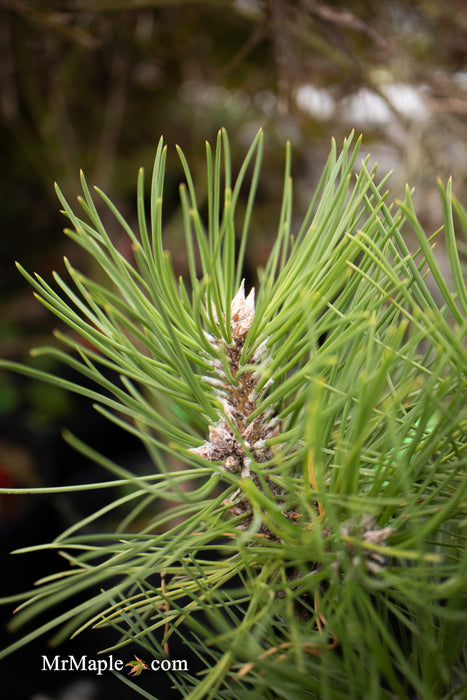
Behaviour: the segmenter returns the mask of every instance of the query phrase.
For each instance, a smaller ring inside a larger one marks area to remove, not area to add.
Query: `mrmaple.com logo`
[[[188,665],[186,660],[182,659],[154,659],[149,663],[147,663],[135,655],[134,659],[126,664],[122,659],[115,658],[111,655],[105,658],[94,659],[84,655],[77,657],[71,655],[65,656],[55,655],[52,659],[43,654],[41,671],[84,671],[93,672],[100,676],[105,672],[110,671],[121,671],[126,667],[131,667],[127,674],[133,676],[138,676],[145,670],[169,672],[179,672],[188,670]]]

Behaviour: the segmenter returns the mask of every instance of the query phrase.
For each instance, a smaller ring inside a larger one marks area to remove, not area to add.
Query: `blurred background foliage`
[[[226,126],[231,139],[234,163],[240,164],[247,147],[260,125],[266,130],[266,152],[254,218],[246,274],[250,275],[265,260],[274,237],[282,189],[284,141],[292,140],[297,219],[307,206],[333,136],[340,143],[352,128],[364,133],[364,148],[381,165],[381,174],[394,168],[391,196],[401,195],[406,181],[415,187],[419,216],[429,232],[440,226],[441,214],[435,179],[454,175],[454,188],[461,201],[467,202],[467,4],[462,0],[389,0],[385,2],[289,0],[0,0],[0,147],[1,151],[0,352],[3,357],[22,360],[30,347],[41,343],[56,323],[34,298],[13,264],[16,258],[28,269],[47,275],[51,269],[63,269],[62,256],[67,253],[77,265],[85,268],[61,232],[64,225],[52,185],[55,179],[69,199],[78,193],[80,168],[114,200],[129,221],[135,222],[135,185],[137,168],[142,164],[150,171],[158,138],[162,134],[169,146],[165,204],[165,229],[177,272],[185,272],[180,221],[176,210],[182,173],[173,145],[181,145],[198,182],[205,178],[204,139],[214,141],[218,128]],[[67,412],[67,399],[28,388],[19,390],[15,379],[2,378],[0,412],[13,412],[23,400],[38,420]]]

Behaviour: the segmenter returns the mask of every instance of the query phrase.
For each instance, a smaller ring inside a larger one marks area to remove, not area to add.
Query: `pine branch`
[[[49,544],[22,548],[22,553],[52,549],[64,560],[63,568],[37,582],[33,590],[13,596],[19,605],[11,626],[14,630],[44,614],[50,617],[0,654],[5,655],[39,636],[53,634],[56,643],[90,628],[108,627],[116,634],[108,653],[138,643],[143,674],[146,653],[161,658],[177,636],[188,646],[203,670],[170,676],[182,696],[190,698],[368,697],[433,699],[461,697],[467,686],[460,655],[467,635],[465,517],[467,487],[465,346],[467,295],[454,224],[467,232],[467,215],[448,187],[440,187],[454,290],[449,288],[416,215],[409,190],[397,206],[386,204],[385,178],[376,185],[376,170],[356,166],[360,143],[348,137],[339,155],[334,142],[312,202],[296,235],[292,236],[291,150],[287,145],[283,197],[276,239],[256,289],[245,295],[242,269],[260,176],[263,134],[256,135],[236,179],[232,177],[227,133],[220,131],[214,152],[207,144],[207,221],[198,212],[196,188],[185,156],[178,150],[186,182],[180,189],[190,279],[177,281],[163,243],[162,218],[165,147],[159,142],[152,177],[149,217],[144,200],[144,172],[138,175],[137,204],[139,231],[133,231],[104,192],[92,194],[82,174],[81,219],[56,189],[72,228],[65,233],[100,267],[100,281],[88,278],[66,261],[67,279],[56,274],[52,282],[21,269],[42,304],[72,331],[55,336],[62,346],[35,350],[82,373],[85,385],[7,361],[2,366],[88,397],[108,420],[139,438],[155,468],[152,475],[133,474],[67,433],[71,446],[112,473],[112,482],[65,487],[64,492],[118,484],[122,495],[70,527]],[[134,257],[130,262],[116,249],[98,210],[106,206],[131,243]],[[420,249],[412,256],[403,238],[406,225],[415,230]],[[424,278],[429,269],[443,301],[438,305]],[[57,616],[54,606],[66,602],[71,606]],[[73,595],[86,593],[86,604],[73,602]],[[110,514],[115,528],[106,533]],[[121,677],[134,690],[137,682]],[[179,460],[174,471],[167,458]]]

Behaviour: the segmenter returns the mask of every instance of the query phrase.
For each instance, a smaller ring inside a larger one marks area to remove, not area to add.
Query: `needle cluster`
[[[170,674],[171,682],[187,700],[208,698],[347,698],[449,700],[465,697],[467,677],[460,660],[467,633],[466,595],[467,411],[467,291],[455,236],[467,231],[467,213],[452,195],[451,184],[440,188],[452,285],[451,291],[434,257],[432,237],[425,234],[414,210],[410,189],[403,201],[388,205],[383,178],[356,161],[360,147],[350,135],[339,154],[334,142],[309,207],[296,231],[291,174],[291,146],[287,145],[283,195],[275,241],[254,290],[245,295],[244,258],[261,168],[264,135],[259,131],[233,179],[229,143],[225,130],[219,133],[214,153],[206,144],[207,190],[200,199],[185,156],[178,150],[184,174],[180,197],[190,279],[176,278],[164,243],[162,210],[166,149],[161,139],[155,158],[148,211],[144,173],[140,170],[137,201],[138,229],[134,230],[103,191],[91,193],[83,174],[79,213],[56,190],[71,225],[66,235],[86,252],[97,280],[65,261],[66,275],[55,273],[51,281],[20,268],[43,305],[62,323],[53,345],[34,351],[57,363],[57,371],[44,372],[33,366],[0,360],[1,366],[87,397],[106,418],[138,438],[148,454],[144,470],[131,471],[67,433],[70,444],[113,476],[98,483],[60,486],[62,493],[110,489],[107,503],[72,523],[50,543],[23,547],[22,552],[51,550],[65,562],[25,591],[2,601],[18,605],[10,629],[37,621],[27,634],[0,650],[0,659],[52,630],[54,645],[84,630],[105,627],[112,637],[108,652],[139,644],[138,659],[165,658],[177,639],[194,654],[202,669]],[[107,231],[97,207],[106,207],[131,243],[132,259],[126,259]],[[420,249],[414,258],[404,239],[410,225]],[[58,362],[84,378],[69,382],[59,374]],[[140,695],[141,689],[128,677],[121,678]],[[57,488],[40,487],[36,492],[56,494]]]

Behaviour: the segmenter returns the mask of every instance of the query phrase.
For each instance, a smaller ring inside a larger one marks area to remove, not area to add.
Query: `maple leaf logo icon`
[[[148,665],[145,662],[135,655],[135,660],[130,661],[129,663],[125,664],[125,666],[130,666],[132,667],[128,674],[128,675],[133,676],[137,676],[141,674],[143,670],[148,669]]]

